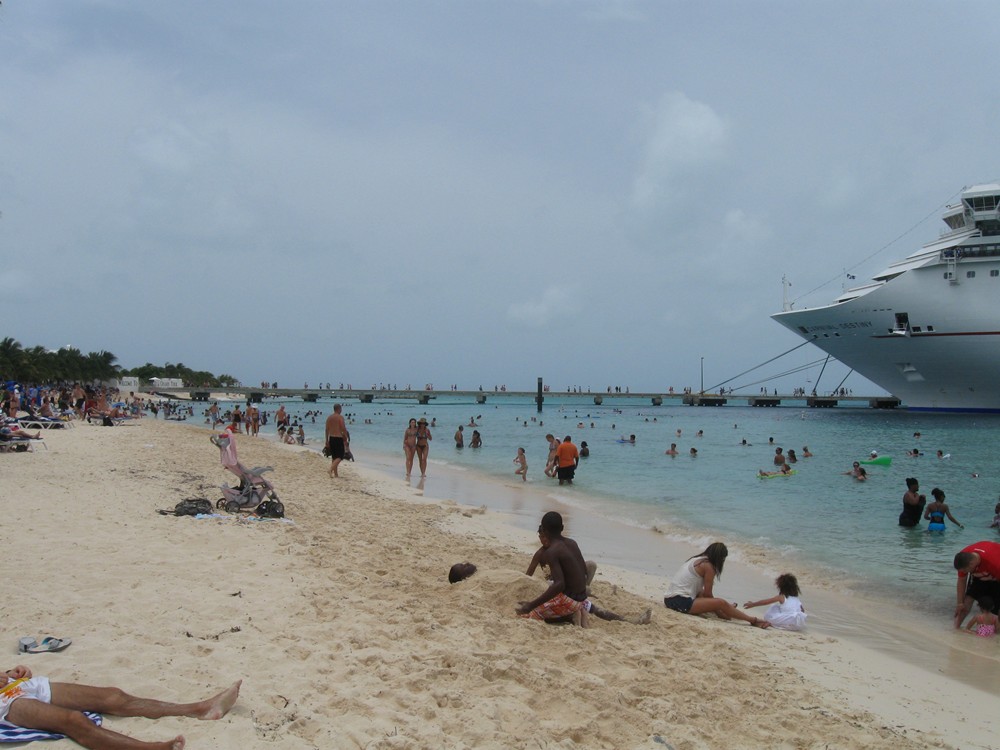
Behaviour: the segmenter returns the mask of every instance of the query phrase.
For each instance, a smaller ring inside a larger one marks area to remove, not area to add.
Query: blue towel
[[[54,740],[63,739],[65,735],[34,729],[20,727],[5,721],[0,721],[0,743],[28,742],[36,740]],[[102,723],[102,715],[91,712],[83,712],[87,717],[99,727]]]

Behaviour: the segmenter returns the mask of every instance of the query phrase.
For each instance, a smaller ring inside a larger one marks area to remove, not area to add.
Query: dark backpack
[[[254,511],[254,514],[262,518],[284,518],[284,507],[282,502],[276,500],[265,500],[258,505]]]
[[[172,511],[168,510],[159,510],[158,512],[163,515],[188,516],[194,516],[202,514],[212,514],[213,510],[211,502],[203,498],[189,498],[179,502]]]

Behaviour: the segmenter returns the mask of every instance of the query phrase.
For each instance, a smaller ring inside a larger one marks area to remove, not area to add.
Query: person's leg
[[[419,452],[419,464],[421,472],[421,476],[426,476],[427,464],[428,457],[429,451],[429,446],[422,446],[424,447],[418,448]]]
[[[405,453],[405,474],[407,478],[411,475],[414,458],[414,449],[408,446],[404,447]]]
[[[51,705],[77,711],[88,710],[116,716],[139,716],[153,719],[168,716],[181,716],[206,720],[214,720],[224,717],[236,702],[242,681],[237,681],[227,689],[210,698],[192,703],[176,703],[136,697],[114,687],[95,687],[71,683],[51,682]]]
[[[651,620],[651,609],[647,608],[643,614],[634,618],[627,618],[609,610],[603,609],[591,600],[591,606],[590,613],[596,617],[608,621],[618,621],[629,622],[633,624],[648,624]]]
[[[20,727],[43,730],[63,734],[89,750],[183,750],[185,743],[184,737],[179,735],[171,740],[160,742],[144,742],[98,726],[92,722],[80,711],[52,705],[28,698],[21,698],[13,702],[8,710],[7,720]]]
[[[748,615],[740,610],[731,603],[721,598],[696,598],[690,609],[688,614],[714,613],[724,619],[737,619],[745,621],[757,627],[766,628],[771,626],[769,622]]]

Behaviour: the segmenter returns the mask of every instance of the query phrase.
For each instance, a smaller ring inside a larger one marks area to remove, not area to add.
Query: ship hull
[[[861,296],[824,307],[778,313],[771,317],[892,394],[911,410],[1000,413],[1000,274],[992,275],[1000,266],[1000,260],[993,258],[960,263],[949,279],[948,268],[943,262],[912,269]],[[908,324],[904,331],[900,326],[898,315],[905,313]]]

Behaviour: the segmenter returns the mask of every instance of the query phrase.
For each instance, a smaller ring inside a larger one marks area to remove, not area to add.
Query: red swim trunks
[[[545,620],[554,619],[574,614],[585,606],[587,600],[581,601],[577,601],[567,596],[563,593],[559,593],[554,597],[538,606],[523,616],[530,619]]]

